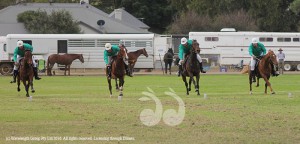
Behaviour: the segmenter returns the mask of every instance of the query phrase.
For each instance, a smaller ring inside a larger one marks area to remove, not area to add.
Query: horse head
[[[80,59],[81,63],[84,63],[84,58],[82,54],[79,55],[79,61]]]
[[[26,50],[24,56],[24,61],[23,59],[24,63],[25,64],[32,65],[33,63],[32,58],[32,54],[30,50]]]
[[[193,40],[192,45],[192,52],[197,53],[200,51],[199,42],[198,44],[197,40]]]
[[[122,58],[128,59],[128,58],[125,46],[124,45],[120,45],[120,50],[117,56],[117,58],[121,58],[124,59]]]
[[[271,50],[272,51],[269,51],[266,55],[266,56],[269,60],[270,63],[274,65],[278,65],[278,63],[277,58],[275,53]]]
[[[142,54],[147,57],[148,57],[148,52],[147,54],[146,48],[143,48]]]

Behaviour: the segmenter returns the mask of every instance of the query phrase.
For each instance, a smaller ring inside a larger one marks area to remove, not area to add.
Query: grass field
[[[247,75],[205,75],[201,77],[200,96],[196,95],[193,88],[189,96],[186,96],[184,84],[179,77],[156,75],[146,76],[138,75],[132,78],[126,77],[125,81],[124,96],[120,103],[117,99],[118,92],[113,90],[114,97],[110,99],[107,83],[104,76],[75,76],[65,77],[61,76],[45,77],[39,81],[34,81],[36,91],[31,102],[26,98],[23,84],[21,92],[17,93],[16,84],[10,84],[11,77],[0,77],[0,95],[1,100],[0,111],[0,143],[126,143],[250,143],[300,143],[300,80],[299,75],[284,75],[270,79],[276,95],[264,94],[264,87],[262,81],[259,88],[254,87],[253,95],[249,95],[249,87]],[[149,87],[161,102],[164,111],[168,109],[178,110],[178,101],[164,93],[172,88],[185,104],[185,115],[182,123],[176,126],[168,126],[162,119],[157,125],[151,126],[144,125],[140,119],[140,113],[147,108],[155,111],[155,101],[140,101],[139,99],[145,96],[143,92],[148,91]],[[202,96],[207,93],[207,100]],[[101,140],[107,138],[111,141]],[[288,93],[292,94],[288,98]]]

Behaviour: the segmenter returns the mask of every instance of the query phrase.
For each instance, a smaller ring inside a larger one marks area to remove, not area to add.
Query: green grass
[[[109,143],[211,143],[299,143],[300,139],[300,80],[299,75],[284,75],[270,79],[276,95],[264,94],[263,80],[258,88],[253,87],[253,95],[249,95],[249,87],[247,75],[202,75],[200,89],[201,95],[197,97],[193,87],[190,96],[186,96],[184,84],[180,77],[170,76],[153,75],[151,76],[136,76],[132,78],[126,77],[125,81],[124,96],[122,102],[118,102],[117,98],[118,92],[113,91],[114,98],[110,98],[107,83],[104,76],[77,76],[65,77],[61,76],[51,77],[45,77],[41,80],[33,83],[37,93],[31,94],[34,100],[30,101],[25,97],[24,85],[21,85],[21,92],[17,92],[16,84],[8,84],[12,77],[0,77],[0,143],[102,143],[106,141],[85,141],[81,140],[55,141],[49,140],[50,137],[111,137],[118,137],[123,136],[134,137],[135,141],[110,141]],[[138,101],[144,96],[141,92],[146,91],[148,86],[162,102],[164,110],[171,109],[178,110],[178,104],[175,99],[163,93],[171,88],[182,98],[185,104],[185,116],[183,122],[176,126],[168,126],[161,120],[157,125],[150,127],[143,124],[140,120],[140,113],[145,109],[155,109],[155,103],[151,101]],[[47,141],[7,141],[6,137],[49,137]],[[203,98],[203,93],[207,93],[208,99]],[[288,93],[292,93],[292,98],[288,98]]]

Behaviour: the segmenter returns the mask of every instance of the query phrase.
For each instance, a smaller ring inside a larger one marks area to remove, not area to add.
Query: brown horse
[[[128,61],[129,65],[130,73],[133,74],[134,67],[136,62],[137,62],[138,57],[142,54],[147,57],[148,57],[148,54],[145,48],[144,48],[131,52],[127,53],[128,57]]]
[[[165,74],[167,74],[167,70],[169,70],[169,74],[171,75],[171,67],[173,62],[173,58],[174,54],[172,49],[170,48],[167,53],[164,54],[164,58],[165,68]]]
[[[52,75],[51,71],[53,67],[53,66],[55,63],[63,65],[65,65],[65,70],[64,75],[66,75],[66,71],[68,70],[68,75],[70,75],[70,67],[73,61],[77,59],[78,59],[83,63],[84,63],[84,59],[82,54],[67,54],[61,55],[57,54],[53,54],[49,56],[47,62],[47,75]]]
[[[272,70],[272,66],[274,65],[278,66],[278,62],[276,56],[276,55],[273,51],[269,51],[267,54],[260,59],[257,67],[255,73],[256,71],[257,81],[257,88],[259,85],[259,78],[263,78],[265,82],[265,94],[267,94],[267,86],[269,86],[271,93],[271,94],[275,94],[271,86],[271,83],[269,81],[271,74]],[[252,94],[252,76],[249,67],[249,78],[250,90],[250,94]]]
[[[119,79],[119,89],[120,93],[118,97],[119,102],[122,98],[123,94],[123,88],[125,81],[124,82],[125,74],[125,64],[123,60],[123,59],[127,58],[127,55],[125,47],[120,47],[120,51],[119,51],[117,56],[115,57],[113,57],[112,67],[111,72],[112,76],[111,78],[115,79]],[[110,97],[112,97],[112,91],[111,80],[108,76],[107,78],[108,84],[109,85]],[[106,75],[108,75],[108,71],[106,71]]]
[[[197,51],[199,48],[199,43],[195,40],[193,40],[192,47],[192,48],[189,55],[186,55],[187,57],[185,61],[183,66],[184,68],[184,70],[182,74],[182,80],[184,81],[186,88],[186,94],[189,95],[189,91],[191,90],[191,83],[192,81],[195,87],[195,91],[197,92],[197,95],[200,95],[199,85],[200,75],[200,65],[197,59],[198,52]],[[189,84],[189,86],[187,82],[186,77],[190,77]],[[194,80],[194,76],[196,77],[196,81]]]
[[[18,87],[17,90],[20,91],[20,81],[22,81],[26,91],[26,96],[29,97],[29,93],[28,90],[31,85],[31,92],[34,93],[35,91],[33,87],[33,76],[34,78],[33,67],[32,54],[30,50],[26,50],[25,53],[24,58],[21,60],[19,69],[19,73],[17,77],[17,83]]]

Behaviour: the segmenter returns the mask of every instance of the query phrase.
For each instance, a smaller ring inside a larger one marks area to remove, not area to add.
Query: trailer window
[[[273,42],[273,38],[271,37],[260,37],[259,40],[261,42]]]
[[[4,44],[3,47],[3,51],[6,52],[7,52],[6,44]]]
[[[205,41],[219,41],[219,38],[217,37],[205,37]]]
[[[293,38],[294,43],[295,42],[299,42],[300,40],[299,38]]]
[[[57,42],[58,46],[57,45],[58,50],[57,48],[58,53],[67,53],[67,40],[58,40],[58,44]]]
[[[31,45],[32,47],[32,41],[30,40],[22,40],[23,42]]]
[[[277,41],[280,42],[291,42],[291,38],[277,38]]]

